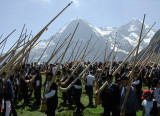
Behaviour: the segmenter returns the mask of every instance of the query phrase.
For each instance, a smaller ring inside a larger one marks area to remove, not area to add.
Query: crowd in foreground
[[[79,68],[75,68],[78,66],[78,62],[76,65],[73,62],[69,63],[65,62],[67,63],[61,64],[60,68],[57,73],[57,68],[58,64],[51,64],[46,66],[44,70],[41,70],[44,64],[37,65],[37,63],[27,64],[22,65],[15,70],[14,74],[10,76],[10,77],[5,84],[4,82],[7,72],[4,72],[0,77],[0,116],[10,116],[12,111],[13,116],[17,116],[16,110],[13,105],[23,100],[25,105],[28,105],[30,101],[33,93],[34,95],[35,105],[40,106],[45,104],[47,106],[47,110],[41,109],[44,110],[47,116],[54,116],[57,106],[60,105],[72,110],[74,103],[76,106],[76,110],[74,113],[75,115],[82,114],[87,107],[94,108],[97,106],[93,101],[93,96],[101,92],[100,97],[101,104],[104,109],[103,116],[119,116],[120,112],[125,114],[125,116],[136,116],[136,112],[139,110],[142,110],[142,116],[160,116],[160,67],[155,65],[151,67],[151,66],[142,67],[138,66],[135,68],[134,75],[128,96],[126,100],[124,100],[127,92],[128,86],[130,82],[129,77],[132,68],[132,64],[126,63],[117,73],[113,78],[112,74],[122,62],[114,62],[111,68],[109,62],[104,64],[101,62],[96,62],[90,66],[90,62],[82,62]],[[89,103],[86,107],[81,101],[82,89],[83,83],[85,87],[85,92],[88,97]],[[58,91],[58,87],[66,88],[70,85],[72,86],[66,91]],[[58,92],[62,92],[62,103],[59,103]],[[108,83],[103,90],[99,90],[107,80]],[[79,75],[85,68],[89,68],[83,73],[83,75],[79,77]],[[56,72],[56,78],[52,84],[51,80]],[[148,86],[148,90],[142,90],[143,85]],[[45,81],[43,84],[41,75],[45,75]],[[40,91],[44,87],[43,93]],[[76,70],[73,75],[74,68]],[[76,79],[75,83],[72,82]],[[46,89],[50,86],[49,90]],[[109,70],[112,69],[112,71]]]

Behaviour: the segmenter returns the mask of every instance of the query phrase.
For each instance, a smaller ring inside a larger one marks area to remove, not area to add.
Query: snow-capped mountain
[[[74,57],[81,42],[82,42],[82,46],[79,52],[80,52],[83,47],[90,38],[92,34],[92,36],[91,41],[89,45],[88,50],[89,50],[97,39],[99,39],[93,49],[94,49],[85,59],[85,61],[92,60],[92,59],[99,48],[99,46],[101,51],[106,45],[106,44],[110,46],[107,49],[107,55],[112,50],[115,42],[116,40],[117,46],[119,46],[121,46],[118,53],[116,57],[116,60],[120,60],[121,57],[125,55],[126,57],[128,53],[131,46],[136,46],[139,38],[140,30],[141,32],[142,21],[141,21],[137,19],[133,19],[126,24],[123,25],[119,27],[97,27],[89,23],[81,18],[76,18],[71,20],[54,35],[48,39],[40,42],[31,52],[29,61],[35,53],[35,52],[38,48],[38,51],[32,61],[34,62],[37,61],[40,56],[50,40],[51,39],[53,39],[50,44],[48,48],[44,54],[40,62],[42,63],[43,62],[47,61],[50,57],[59,39],[61,39],[59,45],[60,45],[69,34],[72,34],[77,24],[79,23],[78,29],[77,30],[74,36],[72,41],[74,41],[74,42],[67,52],[66,57],[65,55],[64,61],[68,61],[68,60],[75,45],[78,40],[80,41],[75,49],[73,57],[74,59]],[[152,38],[156,31],[152,29],[141,44],[140,46],[140,50],[141,50],[147,46]],[[149,25],[145,24],[143,29],[143,33],[142,37],[148,31],[150,27]],[[59,57],[66,47],[65,45],[63,48],[54,58],[52,62],[56,60]],[[105,54],[101,55],[97,61],[103,61],[104,57],[104,55]],[[117,47],[116,48],[115,50],[117,50]]]

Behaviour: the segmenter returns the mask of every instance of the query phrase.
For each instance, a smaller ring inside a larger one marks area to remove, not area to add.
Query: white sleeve
[[[142,106],[144,107],[145,101],[144,99],[142,102]]]
[[[48,94],[45,95],[46,100],[47,99],[54,96],[56,92],[55,90],[51,90]]]
[[[37,88],[40,84],[40,80],[37,80],[36,83]]]
[[[75,85],[73,86],[77,89],[81,89],[82,87],[79,85]]]
[[[2,109],[4,109],[4,99],[2,99]]]
[[[136,82],[135,80],[132,84],[138,85],[140,82],[138,79]]]
[[[95,77],[93,75],[93,79],[95,82]]]

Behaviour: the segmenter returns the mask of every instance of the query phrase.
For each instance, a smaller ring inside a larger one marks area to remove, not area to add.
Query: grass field
[[[32,98],[29,104],[28,105],[24,105],[23,102],[23,100],[17,104],[15,106],[16,110],[18,114],[18,116],[46,116],[46,114],[42,112],[41,111],[41,107],[39,107],[35,105],[34,106],[34,101],[33,97],[34,97],[32,94]],[[101,116],[103,113],[103,109],[101,105],[100,105],[95,108],[86,108],[83,113],[83,114],[80,115],[87,116]],[[68,107],[63,107],[59,105],[58,104],[58,107],[56,111],[56,115],[59,116],[74,116],[73,112],[77,109],[69,110]],[[87,94],[82,94],[81,101],[84,105],[85,106],[89,105],[88,104],[88,100],[89,101],[87,96],[85,95]],[[59,104],[62,102],[61,97],[62,96],[61,92],[58,93],[59,99]],[[137,116],[141,116],[143,112],[139,111],[137,112]],[[147,87],[145,86],[143,86],[143,90],[147,89]],[[43,75],[43,83],[45,77]],[[43,93],[43,89],[42,87],[42,91]],[[84,93],[84,89],[83,87],[83,91]],[[72,106],[75,107],[75,105]]]

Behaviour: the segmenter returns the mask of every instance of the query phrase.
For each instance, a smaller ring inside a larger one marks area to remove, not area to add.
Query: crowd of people
[[[22,65],[18,68],[15,71],[5,83],[4,82],[7,72],[4,72],[0,77],[0,116],[10,116],[12,109],[12,114],[15,116],[17,115],[16,110],[12,104],[17,103],[23,100],[25,105],[29,104],[31,98],[34,93],[35,105],[40,106],[44,104],[47,106],[47,110],[44,112],[49,116],[54,116],[56,109],[58,105],[72,109],[75,103],[76,109],[75,114],[79,114],[83,112],[87,107],[92,108],[96,108],[96,105],[93,100],[94,96],[96,96],[99,91],[100,87],[107,81],[108,83],[102,91],[101,89],[100,99],[102,106],[104,110],[103,116],[120,116],[121,113],[123,113],[127,116],[136,116],[136,112],[139,110],[142,110],[142,116],[160,116],[160,66],[150,66],[142,67],[138,66],[135,68],[134,75],[127,99],[125,97],[130,83],[129,79],[132,68],[132,64],[128,62],[122,67],[113,78],[112,74],[119,66],[122,62],[114,62],[110,72],[110,63],[95,62],[94,64],[90,64],[90,62],[81,62],[80,67],[77,62],[75,65],[73,62],[69,63],[65,62],[66,63],[61,64],[57,72],[58,63],[46,66],[44,70],[41,70],[44,64],[37,65],[37,63],[27,64]],[[57,87],[67,88],[70,84],[72,87],[66,91],[62,91],[62,102],[60,104],[59,101],[58,92],[61,92]],[[88,97],[88,104],[86,107],[81,100],[82,94],[83,84],[85,89],[83,90]],[[87,69],[83,74],[80,78],[79,75],[86,67]],[[43,84],[42,80],[42,75],[44,75],[45,81]],[[54,78],[56,72],[56,80],[52,81],[53,76]],[[144,90],[142,86],[146,86],[149,88]],[[41,91],[43,87],[44,87],[44,91]],[[77,79],[75,83],[72,82]]]

